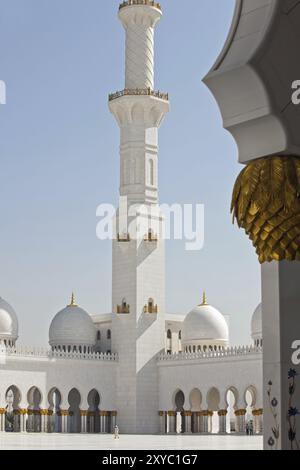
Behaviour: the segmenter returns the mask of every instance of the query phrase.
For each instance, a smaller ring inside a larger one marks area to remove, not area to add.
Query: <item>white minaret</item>
[[[140,237],[132,224],[137,222],[137,216],[128,217],[123,208],[120,208],[117,218],[117,227],[118,237],[113,243],[113,264],[112,297],[113,318],[112,349],[119,354],[119,362],[117,386],[117,400],[118,422],[121,432],[130,433],[159,433],[158,398],[158,372],[156,362],[156,355],[164,349],[165,311],[165,264],[164,243],[162,235],[163,219],[159,213],[142,219],[145,225],[139,232]],[[119,17],[126,31],[126,59],[125,90],[109,96],[109,106],[120,127],[121,134],[120,157],[120,195],[122,201],[127,201],[128,210],[142,205],[146,208],[158,208],[158,174],[157,170],[158,148],[158,129],[169,108],[168,95],[154,91],[154,29],[162,14],[160,5],[150,0],[125,1],[119,8]],[[121,226],[121,220],[132,225],[127,229]]]

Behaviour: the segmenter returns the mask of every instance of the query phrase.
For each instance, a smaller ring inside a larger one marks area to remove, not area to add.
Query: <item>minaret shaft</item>
[[[157,209],[156,214],[146,218],[148,225],[158,227],[157,233],[149,232],[147,227],[140,240],[134,228],[128,234],[121,232],[113,244],[112,291],[113,325],[112,350],[118,352],[119,358],[117,381],[117,398],[118,424],[122,433],[157,433],[159,429],[158,402],[158,370],[156,360],[157,354],[164,349],[165,311],[165,258],[163,234],[163,218]],[[120,195],[127,198],[127,207],[135,204],[158,209],[158,129],[169,108],[168,95],[153,91],[154,77],[154,27],[162,15],[161,11],[153,1],[145,0],[136,0],[134,5],[131,1],[123,2],[118,15],[126,31],[126,60],[125,87],[123,91],[110,96],[109,106],[120,127]],[[117,231],[119,227],[119,213],[117,219]],[[123,208],[118,212],[123,215]]]

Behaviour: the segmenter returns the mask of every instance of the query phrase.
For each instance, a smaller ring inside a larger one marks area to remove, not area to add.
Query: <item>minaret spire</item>
[[[76,307],[77,305],[75,300],[75,296],[74,292],[72,292],[70,304],[67,306],[72,307]]]
[[[209,304],[207,302],[206,291],[203,291],[202,303],[201,306],[205,306]]]

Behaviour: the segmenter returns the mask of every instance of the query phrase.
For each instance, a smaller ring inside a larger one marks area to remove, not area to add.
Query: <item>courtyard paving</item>
[[[167,436],[155,435],[151,436],[131,435],[121,435],[119,440],[114,440],[113,435],[87,434],[36,434],[0,433],[0,449],[3,450],[108,450],[129,450],[133,449],[161,450],[262,450],[263,446],[263,438],[259,436],[248,437],[244,436],[182,436]]]

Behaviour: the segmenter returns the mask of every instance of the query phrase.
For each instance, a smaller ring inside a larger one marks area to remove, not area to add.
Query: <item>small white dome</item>
[[[4,299],[0,298],[0,340],[10,340],[14,342],[18,339],[18,321],[17,316],[14,310],[11,305],[7,303]]]
[[[183,324],[182,337],[184,345],[210,345],[227,346],[229,338],[229,331],[227,323],[224,317],[217,309],[206,303],[205,296],[202,304],[194,308],[186,317]]]
[[[262,304],[260,303],[254,312],[251,321],[251,335],[253,340],[262,339]]]
[[[51,347],[58,347],[71,346],[92,348],[95,344],[96,338],[96,330],[91,317],[86,311],[76,305],[75,306],[74,297],[72,296],[71,304],[59,312],[57,314],[52,321],[49,330],[49,343]]]

